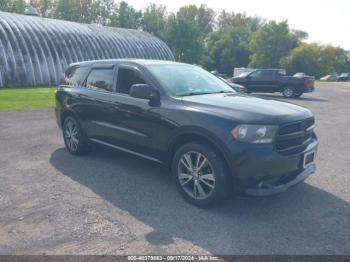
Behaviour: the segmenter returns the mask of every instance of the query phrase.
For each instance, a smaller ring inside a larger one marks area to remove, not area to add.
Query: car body
[[[327,75],[319,79],[322,81],[326,81],[333,82],[338,81],[338,75],[335,74],[331,75]]]
[[[94,143],[130,153],[168,166],[173,174],[180,193],[191,203],[201,206],[209,205],[226,198],[229,193],[236,190],[252,195],[267,195],[284,191],[293,185],[302,181],[315,171],[314,160],[318,145],[314,130],[314,116],[309,110],[292,104],[242,95],[234,91],[225,83],[201,68],[186,64],[164,61],[126,59],[93,61],[72,64],[66,71],[64,79],[57,89],[55,110],[58,125],[62,128],[64,141],[69,152],[76,155],[86,153]]]
[[[342,81],[347,82],[345,81],[350,81],[350,73],[343,73],[338,77],[337,81]]]
[[[281,92],[285,97],[290,98],[295,98],[300,97],[303,93],[314,92],[314,78],[307,76],[299,77],[287,76],[283,74],[284,70],[278,69],[259,69],[251,72],[247,72],[243,73],[236,77],[232,77],[232,82],[242,85],[246,87],[248,93],[259,92],[268,93]]]

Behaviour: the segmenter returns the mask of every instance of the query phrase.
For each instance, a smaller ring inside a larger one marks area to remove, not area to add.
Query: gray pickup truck
[[[286,76],[282,70],[278,69],[260,69],[250,72],[246,72],[232,78],[232,82],[246,87],[248,93],[257,92],[268,93],[281,92],[285,97],[290,98],[296,98],[300,97],[303,93],[314,92],[314,78],[309,76],[300,77]]]

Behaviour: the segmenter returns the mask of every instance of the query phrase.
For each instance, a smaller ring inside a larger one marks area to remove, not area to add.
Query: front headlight
[[[231,134],[234,139],[242,142],[253,143],[271,143],[273,142],[278,128],[277,126],[265,125],[247,125],[243,124],[238,126],[233,129],[232,128]]]

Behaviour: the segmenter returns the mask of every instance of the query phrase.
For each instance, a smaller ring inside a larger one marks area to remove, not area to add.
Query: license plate
[[[307,167],[314,162],[316,153],[315,151],[311,151],[313,152],[309,152],[304,154],[303,163],[303,167],[305,168]]]

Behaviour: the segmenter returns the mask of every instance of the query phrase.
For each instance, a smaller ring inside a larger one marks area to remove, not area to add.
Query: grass
[[[54,97],[54,93],[55,89],[51,87],[45,87],[37,88],[30,87],[26,88],[0,88],[0,112],[13,111],[21,111],[25,110],[38,109],[49,108],[53,107],[55,102]]]

